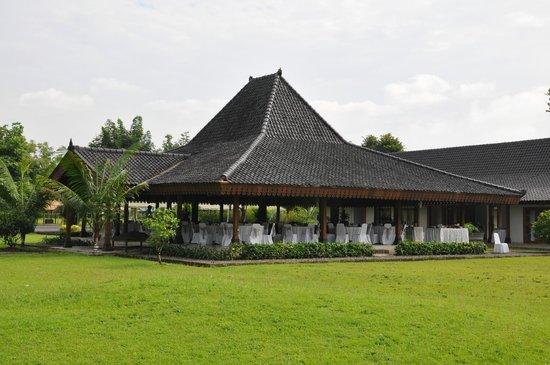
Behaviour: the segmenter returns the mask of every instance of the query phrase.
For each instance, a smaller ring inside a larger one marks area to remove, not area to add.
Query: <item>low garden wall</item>
[[[481,254],[485,253],[487,246],[482,242],[456,243],[428,242],[419,242],[405,241],[395,246],[395,254],[399,256],[439,255],[454,255],[477,254]]]
[[[194,259],[213,260],[248,260],[321,258],[362,257],[373,256],[373,249],[370,244],[358,243],[276,243],[274,244],[260,244],[256,245],[244,244],[233,244],[228,247],[176,245],[170,245],[164,248],[162,254],[164,256],[174,256]]]

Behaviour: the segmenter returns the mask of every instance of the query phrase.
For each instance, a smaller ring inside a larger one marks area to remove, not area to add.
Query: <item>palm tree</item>
[[[31,179],[28,174],[31,164],[31,160],[24,160],[20,162],[16,173],[17,179],[13,177],[4,161],[0,159],[0,213],[2,216],[3,228],[11,227],[11,232],[5,231],[5,237],[9,236],[13,233],[18,233],[21,237],[21,244],[25,244],[26,234],[33,232],[38,218],[43,211],[48,202],[49,195],[43,184],[43,179],[39,177]]]
[[[135,150],[127,150],[118,160],[112,161],[108,159],[89,168],[84,163],[73,151],[68,151],[60,163],[64,170],[66,179],[61,182],[51,180],[54,191],[60,196],[63,201],[68,203],[70,207],[81,212],[89,217],[94,231],[93,237],[95,245],[99,244],[100,231],[104,228],[104,248],[111,248],[112,223],[121,205],[147,187],[147,183],[142,183],[132,186],[128,181],[128,172],[125,167]]]

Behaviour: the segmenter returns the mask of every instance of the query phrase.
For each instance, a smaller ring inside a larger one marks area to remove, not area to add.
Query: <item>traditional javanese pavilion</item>
[[[244,86],[187,145],[167,153],[137,152],[127,164],[131,183],[148,182],[149,188],[136,199],[152,203],[165,202],[176,205],[178,217],[183,217],[182,204],[190,203],[192,207],[191,220],[198,221],[198,204],[219,204],[223,212],[223,205],[233,205],[233,240],[238,241],[239,219],[239,206],[244,205],[259,205],[259,221],[266,220],[266,206],[319,206],[319,240],[326,241],[328,221],[338,221],[338,207],[353,207],[362,220],[378,223],[390,218],[396,227],[396,241],[404,223],[427,226],[439,223],[462,224],[473,219],[481,220],[487,234],[492,231],[491,207],[505,207],[519,202],[524,192],[451,173],[391,155],[378,152],[349,143],[311,107],[279,72],[261,77],[251,77]],[[124,150],[81,147],[70,144],[70,148],[92,169],[99,162],[106,159],[118,159]],[[63,171],[58,167],[53,177],[61,178]],[[126,228],[128,217],[126,206],[125,213]]]

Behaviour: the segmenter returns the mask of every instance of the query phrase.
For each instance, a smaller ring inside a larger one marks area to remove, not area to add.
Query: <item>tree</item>
[[[129,149],[116,161],[106,160],[90,168],[72,151],[68,151],[59,164],[64,169],[67,181],[63,183],[58,181],[50,180],[51,187],[55,191],[62,201],[66,202],[71,208],[85,214],[89,217],[94,230],[94,243],[98,246],[100,231],[104,228],[104,248],[109,249],[111,245],[112,222],[121,205],[147,187],[147,183],[142,183],[132,186],[128,181],[128,172],[125,167],[128,161],[133,155],[135,149]]]
[[[541,213],[540,214],[532,225],[532,228],[536,236],[537,237],[550,242],[550,210],[546,210]]]
[[[546,112],[550,112],[550,99],[549,97],[549,102],[548,100],[547,104],[548,110],[547,108]],[[550,97],[550,89],[549,88],[546,94],[546,95]]]
[[[100,134],[95,137],[89,144],[90,147],[99,147],[121,149],[127,149],[131,147],[135,147],[139,150],[146,151],[154,151],[154,146],[150,131],[145,131],[143,127],[142,116],[136,116],[133,120],[129,129],[126,129],[122,120],[121,119],[117,119],[116,123],[108,119],[101,128]]]
[[[170,209],[160,208],[155,210],[152,217],[145,218],[143,222],[145,226],[151,230],[151,233],[147,241],[156,251],[158,263],[162,264],[161,253],[165,246],[169,244],[171,240],[175,237],[179,221],[174,211]]]
[[[33,150],[33,148],[27,141],[23,134],[24,129],[22,124],[18,123],[12,123],[11,126],[7,125],[0,126],[0,157],[5,163],[12,174],[16,174],[19,166],[23,159],[31,154]]]
[[[33,232],[38,218],[43,211],[50,197],[44,186],[43,179],[39,178],[31,178],[28,173],[32,161],[28,159],[24,160],[19,164],[17,174],[17,180],[10,172],[6,163],[0,159],[0,211],[2,226],[2,236],[4,236],[5,241],[16,232],[20,235],[22,244],[25,245],[25,239],[27,234]]]
[[[162,144],[162,151],[165,152],[184,146],[188,143],[190,139],[188,131],[184,131],[186,132],[180,134],[180,138],[175,142],[173,142],[173,137],[171,134],[167,134]]]
[[[388,153],[399,152],[404,151],[404,147],[397,137],[394,137],[391,133],[387,133],[380,136],[379,138],[373,135],[369,135],[363,138],[362,146],[368,148],[378,151]]]

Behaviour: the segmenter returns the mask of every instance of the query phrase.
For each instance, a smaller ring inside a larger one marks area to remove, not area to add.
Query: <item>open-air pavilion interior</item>
[[[246,84],[187,145],[166,153],[136,152],[126,165],[132,185],[146,181],[149,187],[135,199],[153,206],[166,205],[175,207],[180,223],[175,243],[227,244],[231,242],[268,243],[278,240],[288,241],[357,241],[369,243],[395,244],[402,239],[467,241],[474,239],[490,240],[493,232],[498,231],[502,240],[510,241],[510,206],[518,204],[523,195],[522,191],[451,173],[398,157],[364,148],[347,142],[301,97],[283,77],[280,71],[261,77],[250,77]],[[302,228],[280,223],[281,207],[318,207],[316,223]],[[75,153],[90,168],[107,159],[116,160],[122,156],[123,150],[83,147],[70,144],[68,153]],[[129,210],[127,205],[122,209],[120,225],[115,221],[115,234],[140,229],[129,221]],[[206,205],[218,207],[220,213],[216,222],[199,222],[198,210]],[[257,222],[244,222],[242,206],[258,206]],[[470,237],[464,227],[467,222],[475,223],[482,228],[482,237]],[[268,223],[267,207],[276,207],[275,217]],[[54,178],[63,180],[63,170],[60,165],[53,174]],[[260,223],[261,231],[256,227],[248,223]]]

